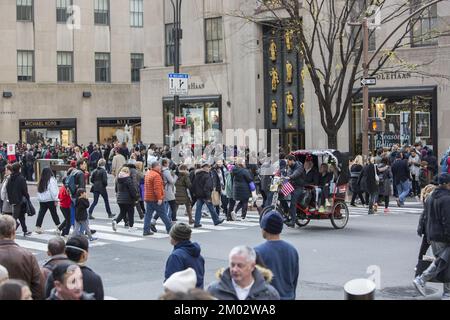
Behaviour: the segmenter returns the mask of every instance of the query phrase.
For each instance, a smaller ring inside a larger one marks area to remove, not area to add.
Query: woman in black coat
[[[233,198],[235,201],[239,201],[239,203],[236,207],[235,212],[239,211],[242,207],[242,216],[241,214],[242,219],[245,219],[247,214],[249,197],[251,197],[251,192],[249,184],[253,181],[251,177],[250,172],[245,168],[245,164],[241,159],[232,171],[233,187]],[[231,211],[229,212],[233,211],[231,207]]]
[[[98,202],[100,196],[102,196],[105,204],[105,208],[109,218],[115,218],[111,211],[109,201],[107,190],[108,181],[106,167],[105,169],[106,162],[105,158],[98,161],[98,166],[92,173],[91,178],[91,182],[93,185],[91,191],[94,195],[94,200],[89,210],[89,219],[95,219],[92,215],[95,208]]]
[[[358,183],[363,191],[369,193],[369,199],[366,199],[369,205],[369,210],[368,214],[374,214],[374,203],[376,207],[379,188],[379,185],[377,180],[376,175],[378,176],[378,172],[376,167],[374,164],[374,158],[372,157],[369,161],[367,165],[363,168],[362,172],[358,180]],[[377,209],[375,207],[375,212]]]
[[[117,225],[126,215],[128,218],[128,224],[131,229],[134,224],[134,209],[135,203],[138,198],[136,187],[133,181],[128,167],[123,167],[120,172],[117,179],[116,184],[116,196],[117,202],[120,208],[120,213],[118,217],[112,221],[112,227],[115,232]]]
[[[350,205],[356,207],[355,202],[355,201],[358,196],[360,200],[362,205],[365,205],[364,196],[363,198],[363,193],[358,182],[360,176],[363,169],[363,161],[362,156],[358,155],[355,159],[354,164],[351,166],[350,171],[351,175],[350,184],[350,189],[352,192],[352,197]]]

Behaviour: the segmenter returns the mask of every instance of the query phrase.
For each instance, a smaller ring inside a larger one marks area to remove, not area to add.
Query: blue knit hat
[[[276,211],[270,211],[270,212],[264,215],[262,219],[260,224],[262,229],[271,234],[277,235],[281,233],[283,228],[283,219],[280,213]]]
[[[440,185],[449,184],[450,184],[450,174],[446,173],[441,173],[443,174],[440,174],[438,178],[438,182]]]

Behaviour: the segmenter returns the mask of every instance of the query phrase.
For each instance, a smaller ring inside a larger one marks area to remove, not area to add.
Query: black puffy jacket
[[[119,204],[133,204],[135,203],[137,199],[137,195],[136,188],[132,179],[131,176],[127,176],[129,177],[118,178],[116,184],[116,191],[117,195],[116,196],[118,205]]]
[[[91,179],[91,183],[93,183],[93,187],[91,191],[101,193],[106,192],[107,183],[108,183],[107,173],[105,169],[101,167],[98,167],[92,174]]]
[[[213,181],[212,177],[210,173],[203,170],[200,170],[196,172],[193,183],[192,188],[192,190],[195,196],[195,198],[205,200],[211,200],[211,196],[213,189]]]
[[[288,176],[290,179],[290,183],[296,188],[304,187],[305,183],[305,172],[303,164],[297,161],[298,162],[295,162],[293,166],[288,166]]]
[[[235,166],[232,171],[233,187],[233,199],[237,201],[248,201],[251,196],[251,192],[249,184],[253,181],[251,177],[250,172],[246,169],[241,167]]]
[[[6,187],[8,196],[9,204],[14,205],[22,204],[23,198],[24,197],[28,199],[30,198],[29,195],[26,181],[24,177],[19,173],[16,173],[11,175],[8,183]]]
[[[427,200],[425,205],[427,214],[426,219],[426,232],[428,240],[429,241],[441,242],[450,244],[450,190],[442,187],[437,188]]]

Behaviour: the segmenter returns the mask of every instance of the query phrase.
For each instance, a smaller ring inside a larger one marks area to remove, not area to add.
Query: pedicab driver
[[[294,190],[291,194],[291,202],[290,206],[289,211],[291,217],[291,221],[288,223],[286,223],[287,226],[295,228],[296,216],[297,218],[296,211],[296,206],[297,202],[301,199],[304,193],[305,179],[305,171],[303,166],[301,162],[297,161],[295,155],[289,155],[287,158],[288,171],[287,172],[287,178],[290,182],[294,189]]]

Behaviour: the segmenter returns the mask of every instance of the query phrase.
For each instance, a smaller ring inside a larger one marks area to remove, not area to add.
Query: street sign
[[[175,123],[176,125],[185,126],[187,124],[187,120],[186,117],[175,117]]]
[[[361,78],[361,86],[373,86],[377,84],[377,79],[374,77],[369,77],[367,78]]]
[[[189,75],[187,74],[176,73],[172,73],[168,75],[169,83],[169,94],[172,95],[188,95]]]

